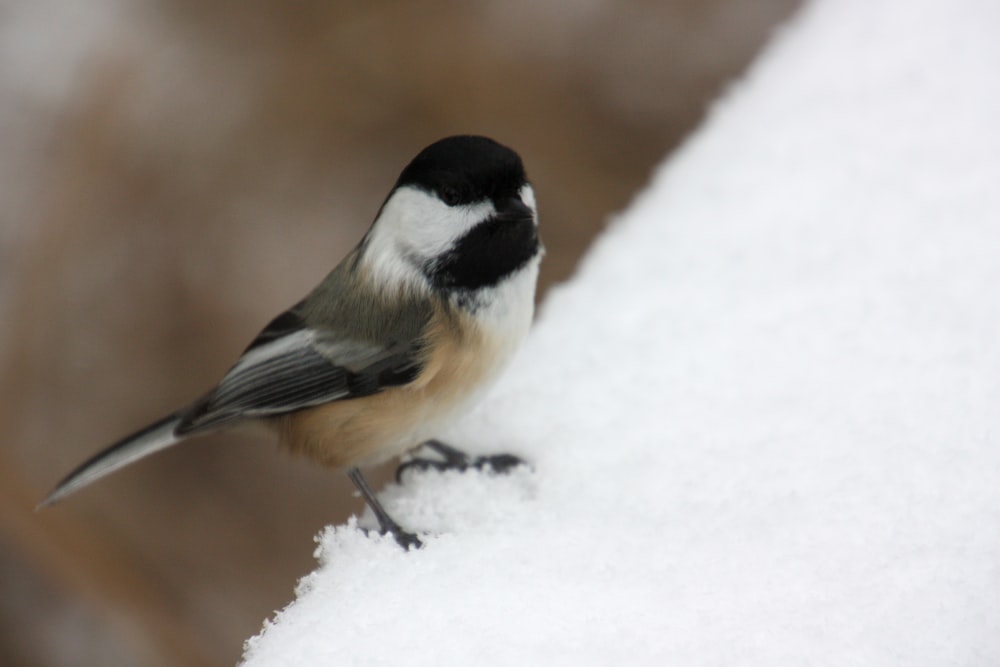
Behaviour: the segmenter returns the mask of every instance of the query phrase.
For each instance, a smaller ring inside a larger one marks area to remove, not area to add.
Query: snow
[[[605,665],[625,660],[634,665],[888,665],[1000,665],[1000,137],[999,4],[973,0],[825,0],[808,5],[716,107],[700,131],[658,171],[649,187],[598,242],[572,282],[551,294],[525,348],[488,400],[446,438],[476,451],[513,451],[534,464],[511,475],[414,473],[382,493],[390,511],[405,526],[430,533],[422,550],[403,553],[390,538],[368,537],[354,523],[327,528],[319,538],[319,568],[300,582],[295,601],[246,644],[246,665]]]

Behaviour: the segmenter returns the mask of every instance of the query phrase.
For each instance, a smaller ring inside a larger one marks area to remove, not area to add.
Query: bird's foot
[[[425,471],[431,469],[439,471],[452,470],[462,471],[472,468],[481,470],[486,469],[503,474],[527,463],[522,458],[509,454],[501,454],[486,456],[471,457],[467,454],[436,440],[430,440],[422,445],[440,454],[441,459],[416,457],[404,462],[397,468],[396,475],[397,482],[402,483],[403,473],[410,469]]]
[[[384,509],[358,468],[349,468],[347,474],[364,498],[378,521],[381,534],[391,534],[395,540],[403,549],[408,551],[411,547],[417,549],[423,546],[422,541],[414,534],[404,530],[400,526]]]
[[[411,548],[418,549],[422,547],[423,543],[417,535],[404,530],[394,522],[391,526],[381,525],[379,531],[383,534],[391,534],[398,545],[407,551]]]
[[[407,552],[410,548],[419,549],[423,547],[423,542],[418,536],[403,529],[394,522],[390,525],[385,525],[379,519],[379,529],[360,528],[368,536],[372,536],[372,534],[385,535],[391,535],[395,542]]]

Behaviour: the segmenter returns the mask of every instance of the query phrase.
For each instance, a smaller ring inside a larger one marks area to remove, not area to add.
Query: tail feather
[[[129,436],[113,444],[84,462],[63,479],[38,506],[38,509],[54,504],[74,492],[119,469],[149,455],[175,444],[189,436],[178,436],[175,432],[183,413],[175,413],[164,418]]]

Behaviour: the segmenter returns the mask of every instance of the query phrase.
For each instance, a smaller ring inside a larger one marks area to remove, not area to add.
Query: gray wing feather
[[[380,347],[367,342],[341,340],[312,328],[304,328],[252,348],[226,375],[215,390],[194,405],[178,428],[178,433],[187,433],[215,427],[247,417],[261,417],[286,413],[332,401],[369,395],[387,387],[410,382],[420,369],[414,343],[395,347]]]

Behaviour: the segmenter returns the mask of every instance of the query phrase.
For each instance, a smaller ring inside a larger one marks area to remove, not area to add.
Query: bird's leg
[[[401,482],[403,473],[410,468],[415,468],[421,470],[434,469],[439,471],[450,470],[456,470],[463,471],[469,468],[483,469],[487,467],[496,472],[505,473],[525,463],[521,458],[510,454],[501,454],[489,456],[481,456],[473,458],[461,451],[437,440],[429,440],[421,445],[438,453],[444,460],[425,458],[413,458],[401,464],[398,468],[396,474],[397,482]]]
[[[401,547],[407,550],[411,547],[418,548],[422,546],[421,540],[414,534],[403,530],[399,525],[387,512],[378,501],[376,495],[362,475],[358,468],[352,467],[347,470],[347,474],[374,513],[380,525],[380,530],[383,534],[390,533]]]

